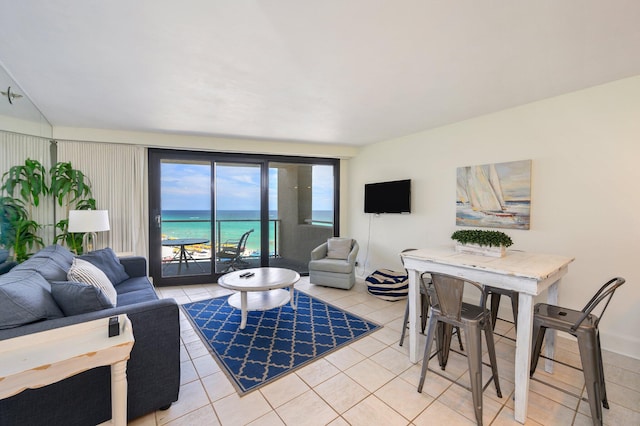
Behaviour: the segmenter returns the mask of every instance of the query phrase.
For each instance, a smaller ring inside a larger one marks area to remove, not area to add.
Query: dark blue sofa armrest
[[[147,261],[145,257],[141,256],[128,256],[124,257],[119,257],[120,262],[124,267],[127,274],[131,277],[138,277],[147,276]]]

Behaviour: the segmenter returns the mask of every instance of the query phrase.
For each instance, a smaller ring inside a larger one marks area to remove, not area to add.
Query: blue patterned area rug
[[[297,310],[293,310],[289,304],[266,311],[248,311],[247,325],[243,331],[239,329],[241,318],[240,310],[232,307],[227,303],[228,296],[189,303],[182,305],[186,314],[234,384],[240,395],[254,390],[381,328],[378,324],[371,322],[296,290],[297,302]]]

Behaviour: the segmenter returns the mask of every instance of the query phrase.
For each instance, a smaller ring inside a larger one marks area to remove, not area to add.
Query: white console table
[[[112,416],[111,423],[115,425],[127,425],[127,390],[126,367],[134,341],[131,323],[125,314],[118,316],[119,328],[119,336],[108,337],[109,318],[104,318],[89,322],[59,328],[0,341],[0,399],[9,397],[28,389],[42,387],[96,367],[111,365]]]

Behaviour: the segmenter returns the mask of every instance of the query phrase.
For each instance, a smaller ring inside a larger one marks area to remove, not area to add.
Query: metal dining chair
[[[492,379],[495,385],[498,397],[502,398],[499,382],[495,349],[490,311],[485,307],[486,293],[480,284],[452,276],[436,273],[431,273],[432,284],[437,298],[437,303],[430,297],[431,313],[428,324],[427,338],[418,392],[422,392],[431,355],[431,350],[438,323],[442,323],[463,329],[466,341],[472,397],[477,424],[482,426],[482,414],[483,410],[482,395],[484,387],[482,381],[482,349],[481,336],[484,331],[492,372]],[[465,288],[465,282],[479,290],[481,296],[479,306],[463,302],[463,295]],[[446,345],[438,349],[439,352],[445,349]]]
[[[435,297],[435,293],[432,290],[430,277],[428,273],[422,273],[420,279],[420,284],[421,328],[421,332],[424,334],[427,322],[429,309],[429,297]],[[409,317],[409,300],[407,299],[403,322],[403,326],[399,343],[399,346],[403,346]],[[444,327],[446,328],[439,329],[438,336],[444,338],[449,345],[451,340],[452,327]],[[456,332],[460,349],[462,352],[464,349],[459,328],[456,328]],[[446,367],[447,358],[442,356],[442,352],[439,352],[439,359],[441,368]],[[410,248],[409,249],[405,249],[400,253],[405,253],[416,249]],[[404,262],[401,255],[401,261],[404,267]]]
[[[539,303],[534,306],[533,341],[530,375],[534,375],[539,359],[545,333],[548,328],[568,333],[577,338],[579,350],[593,425],[603,425],[602,406],[609,409],[606,392],[600,338],[598,325],[616,290],[625,283],[625,278],[617,277],[610,280],[601,287],[582,310],[578,311],[554,305]],[[605,303],[598,315],[591,313],[603,300]]]

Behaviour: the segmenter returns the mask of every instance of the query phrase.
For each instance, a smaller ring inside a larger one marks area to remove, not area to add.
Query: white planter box
[[[489,246],[482,246],[475,244],[463,244],[456,242],[455,246],[455,250],[458,252],[478,255],[494,257],[502,257],[506,255],[506,250],[504,246],[495,247]]]

